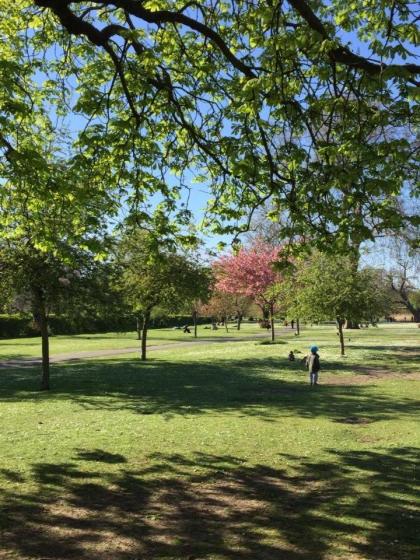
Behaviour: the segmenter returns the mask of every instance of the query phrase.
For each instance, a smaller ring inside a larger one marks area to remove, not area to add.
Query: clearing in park
[[[21,560],[77,558],[111,560],[158,559],[254,560],[417,559],[419,430],[416,421],[420,383],[419,350],[420,330],[413,325],[384,326],[351,332],[346,358],[339,358],[337,338],[331,327],[306,328],[299,339],[282,332],[280,344],[263,344],[248,324],[240,336],[255,334],[253,339],[223,342],[222,337],[214,343],[177,344],[182,334],[167,330],[153,331],[150,344],[165,345],[151,353],[151,362],[141,363],[135,353],[54,363],[51,392],[38,393],[39,368],[31,365],[1,368],[1,505],[0,514],[1,558]],[[51,354],[135,346],[134,335],[54,337]],[[314,341],[320,346],[322,365],[319,387],[311,389],[300,360],[290,364],[286,357],[292,348],[300,359]],[[33,339],[22,339],[0,342],[2,363],[35,355]],[[200,328],[200,337],[211,337],[210,332]]]

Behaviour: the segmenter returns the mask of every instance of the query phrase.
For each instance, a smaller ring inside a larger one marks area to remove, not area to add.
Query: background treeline
[[[130,332],[136,330],[136,319],[131,315],[112,315],[114,316],[94,317],[93,318],[74,316],[69,317],[61,316],[51,316],[49,319],[49,329],[50,335],[83,334],[114,332]],[[35,324],[31,315],[19,315],[0,315],[0,338],[12,338],[40,336],[39,328]],[[191,324],[191,315],[176,315],[174,316],[160,316],[152,317],[150,321],[150,328],[170,328],[187,324]],[[206,324],[211,322],[211,317],[197,317],[197,324]]]

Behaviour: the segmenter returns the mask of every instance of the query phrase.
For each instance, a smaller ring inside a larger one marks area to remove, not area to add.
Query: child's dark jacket
[[[319,371],[320,369],[320,361],[318,353],[313,354],[312,352],[311,354],[309,354],[306,360],[306,363],[310,373],[314,373]]]

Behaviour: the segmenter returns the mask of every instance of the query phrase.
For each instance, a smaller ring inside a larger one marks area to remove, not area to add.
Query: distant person
[[[305,358],[306,366],[308,367],[310,379],[310,386],[314,386],[318,384],[318,376],[320,369],[320,358],[318,352],[318,347],[314,345],[310,349],[310,354]]]
[[[288,356],[288,360],[291,361],[295,361],[295,356],[293,351],[290,351],[289,355]]]
[[[191,333],[191,330],[190,330],[188,325],[185,325],[183,329],[183,333]]]

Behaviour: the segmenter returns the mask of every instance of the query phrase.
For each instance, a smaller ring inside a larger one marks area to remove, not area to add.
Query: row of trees
[[[194,196],[192,176],[210,193],[204,224],[211,232],[237,234],[249,229],[255,210],[270,201],[269,213],[282,219],[281,236],[322,251],[334,248],[356,254],[362,241],[418,223],[417,214],[403,211],[396,201],[403,188],[413,197],[418,195],[418,169],[414,139],[418,115],[418,76],[420,69],[412,53],[418,41],[417,16],[412,3],[372,0],[368,11],[364,1],[331,0],[291,0],[271,3],[209,0],[202,3],[156,0],[152,2],[48,0],[0,0],[0,243],[2,275],[15,270],[9,286],[30,291],[43,332],[53,293],[78,284],[77,270],[83,280],[110,251],[102,240],[124,205],[131,223],[152,232],[155,238],[170,236],[181,244],[190,240],[191,213],[187,205],[177,202]],[[271,296],[261,292],[257,299],[266,311]],[[403,298],[407,295],[405,286],[395,288]],[[235,286],[224,285],[235,298]],[[360,55],[369,44],[369,57]],[[353,258],[353,274],[359,269]]]
[[[248,297],[261,308],[263,316],[269,317],[271,326],[271,338],[274,342],[274,312],[294,320],[304,319],[315,322],[329,320],[336,321],[340,341],[341,355],[345,353],[343,329],[345,324],[358,326],[361,322],[375,323],[382,317],[391,313],[399,299],[395,297],[395,280],[384,271],[372,268],[355,268],[353,255],[335,255],[313,252],[305,256],[285,259],[284,251],[278,247],[274,248],[259,241],[249,248],[241,249],[235,254],[223,257],[214,263],[214,272],[216,279],[216,288],[221,292]],[[406,279],[406,286],[401,286],[410,302],[410,308],[415,309],[416,290],[409,286]]]
[[[0,278],[3,308],[12,304],[20,310],[30,310],[41,335],[42,343],[42,389],[49,389],[49,337],[48,320],[50,315],[68,313],[93,317],[98,310],[105,316],[132,315],[136,317],[141,344],[140,357],[146,360],[147,336],[152,313],[158,310],[165,313],[189,313],[197,336],[197,318],[199,314],[227,323],[228,316],[236,316],[238,330],[243,316],[253,307],[259,309],[261,317],[269,321],[272,342],[275,338],[274,315],[290,319],[315,321],[334,320],[337,324],[342,355],[345,351],[343,329],[345,323],[373,322],[391,313],[394,305],[409,300],[409,308],[418,313],[418,292],[406,277],[398,279],[382,270],[370,268],[355,269],[352,257],[348,255],[331,255],[314,252],[298,257],[290,257],[280,245],[275,247],[259,239],[250,245],[214,260],[211,265],[203,263],[197,252],[183,251],[168,241],[164,242],[151,233],[138,228],[128,230],[117,237],[102,239],[102,248],[107,247],[106,260],[98,260],[90,248],[75,250],[63,245],[60,251],[42,251],[33,245],[27,231],[19,243],[11,236],[0,244]],[[395,292],[404,293],[404,298],[395,298]]]

